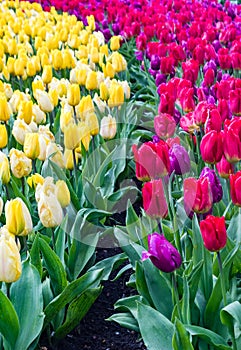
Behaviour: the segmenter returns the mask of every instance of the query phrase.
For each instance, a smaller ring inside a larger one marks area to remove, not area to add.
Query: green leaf
[[[111,273],[113,271],[125,262],[127,258],[125,254],[123,253],[121,253],[102,260],[97,263],[88,270],[91,271],[97,270],[101,269],[103,271],[102,274],[102,280],[108,280]]]
[[[236,341],[237,349],[241,349],[241,304],[237,301],[235,301],[223,308],[220,313],[221,322],[228,327],[230,333]]]
[[[95,301],[101,293],[102,289],[102,287],[101,287],[93,289],[89,289],[84,292],[79,296],[72,301],[69,306],[67,312],[66,319],[63,325],[58,328],[54,334],[55,339],[63,339],[72,329],[78,325],[81,320],[86,314]]]
[[[67,280],[65,271],[63,266],[58,256],[57,255],[51,248],[46,241],[39,237],[39,241],[40,249],[43,255],[46,266],[47,269],[51,280],[51,283],[54,293],[55,296],[61,293],[66,286],[67,284]]]
[[[194,350],[193,346],[190,340],[190,337],[183,324],[177,318],[176,317],[174,327],[175,325],[175,330],[172,342],[173,346],[173,350]]]
[[[172,314],[173,308],[172,295],[171,291],[171,287],[168,282],[169,282],[164,273],[160,272],[152,263],[148,258],[147,260],[143,261],[143,265],[145,274],[146,282],[148,287],[149,293],[152,299],[152,301],[158,311],[162,313],[166,318],[170,319]]]
[[[22,273],[20,279],[11,286],[10,293],[10,297],[17,314],[18,314],[19,322],[21,326],[20,331],[15,347],[16,350],[23,349],[27,349],[34,340],[38,337],[42,330],[44,320],[43,307],[43,302],[42,289],[40,277],[39,273],[35,267],[27,260],[23,264]]]
[[[145,344],[148,350],[158,350],[163,349],[168,350],[172,350],[172,339],[174,331],[174,327],[172,323],[163,315],[159,312],[149,306],[145,305],[141,303],[138,303],[138,314],[137,312],[138,318],[137,318],[139,325],[140,331],[143,338]]]
[[[143,264],[142,264],[138,261],[136,261],[135,276],[136,274],[136,288],[139,294],[152,306],[154,306],[154,304],[150,295],[147,284],[144,269]]]
[[[45,320],[45,326],[54,318],[56,314],[68,304],[72,302],[76,297],[85,291],[90,288],[97,288],[99,285],[102,278],[103,270],[93,270],[95,271],[88,272],[84,275],[69,284],[63,291],[63,292],[53,299],[47,306],[44,311],[45,315],[46,315]]]
[[[144,299],[139,295],[133,295],[135,296],[126,297],[118,300],[114,305],[115,310],[121,311],[123,312],[127,311],[131,313],[134,318],[137,319],[137,307],[138,303],[136,302],[141,302],[144,304],[145,304]]]
[[[206,341],[207,343],[212,345],[216,347],[217,349],[222,350],[231,350],[232,348],[228,346],[224,339],[221,336],[214,332],[204,328],[198,326],[186,325],[185,326],[186,330],[193,336],[196,336]]]
[[[63,266],[65,266],[65,261],[64,256],[65,252],[66,240],[66,234],[68,234],[67,230],[68,220],[68,215],[66,215],[60,226],[55,230],[55,236],[57,236],[57,238],[55,244],[56,254],[57,254]]]
[[[106,319],[106,321],[113,321],[117,323],[121,326],[134,331],[139,332],[139,327],[137,322],[133,316],[131,314],[127,313],[119,313],[115,314]]]
[[[13,350],[19,333],[20,328],[18,316],[16,312],[12,303],[11,302],[4,293],[0,290],[0,333],[4,339],[9,345]]]
[[[30,258],[32,265],[34,265],[37,269],[40,275],[41,278],[42,276],[43,269],[40,255],[39,238],[39,234],[36,234],[33,244],[30,251]]]

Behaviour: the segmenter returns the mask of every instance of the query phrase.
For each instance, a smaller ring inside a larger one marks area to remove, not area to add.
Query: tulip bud
[[[21,178],[25,176],[29,175],[32,170],[32,163],[30,159],[24,154],[24,152],[12,148],[10,151],[9,156],[10,154],[10,160],[11,170],[14,176],[18,178]]]
[[[100,98],[105,101],[107,100],[109,96],[109,92],[107,87],[105,83],[103,82],[101,82],[100,85]]]
[[[26,236],[32,231],[33,227],[31,216],[26,205],[21,198],[16,198],[14,199],[6,202],[5,209],[6,223],[6,227],[10,233],[15,235],[22,236]]]
[[[109,139],[113,139],[115,137],[117,130],[116,119],[110,115],[106,116],[101,119],[100,134],[103,138],[109,140]]]
[[[80,89],[78,84],[73,84],[69,86],[67,92],[67,98],[69,105],[74,106],[78,105],[80,101]]]
[[[209,169],[211,168],[206,167],[205,166],[201,172],[200,177],[201,178],[205,177],[208,178],[211,188],[213,200],[213,203],[217,203],[218,202],[222,199],[223,193],[222,186],[219,179],[214,170]]]
[[[93,136],[98,134],[99,132],[99,123],[96,114],[93,112],[86,115],[85,122],[89,128],[90,134]]]
[[[108,100],[108,104],[110,107],[114,107],[119,106],[124,103],[124,90],[122,86],[117,84],[113,86],[112,86],[109,91],[110,96]]]
[[[182,260],[180,255],[176,248],[162,235],[155,233],[148,235],[148,252],[142,252],[142,259],[143,261],[149,258],[156,267],[160,270],[167,273],[172,272],[177,269],[181,266]]]
[[[111,55],[111,59],[114,70],[118,73],[122,71],[126,70],[127,66],[127,63],[123,56],[117,52],[115,52]]]
[[[161,113],[161,114],[155,117],[154,120],[154,125],[155,133],[161,138],[166,139],[173,136],[175,132],[176,127],[176,123],[173,117],[170,115],[166,113]]]
[[[226,160],[227,159],[223,156],[221,160],[217,163],[216,164],[216,168],[220,177],[228,179],[230,174],[233,174],[234,172],[234,165]]]
[[[53,75],[52,74],[52,66],[50,65],[44,65],[43,69],[42,78],[42,79],[45,84],[49,84],[52,80]]]
[[[133,145],[132,149],[133,151],[136,164],[136,176],[139,180],[144,181],[161,177],[168,175],[170,168],[170,163],[168,151],[168,145],[162,139],[158,142],[146,142],[138,149],[136,145]]]
[[[168,208],[167,204],[164,190],[162,181],[161,179],[159,180],[154,180],[150,182],[146,182],[143,187],[142,189],[143,203],[144,209],[148,215],[152,217],[153,218],[164,218],[167,216],[168,212]]]
[[[4,185],[7,184],[10,180],[10,175],[9,162],[7,157],[4,153],[0,151],[0,177],[1,181]]]
[[[7,101],[6,97],[2,92],[0,95],[0,121],[1,121],[5,122],[9,120],[11,115],[11,109]]]
[[[206,213],[211,209],[213,204],[211,187],[208,178],[204,177],[199,179],[192,178],[188,178],[184,179],[183,185],[184,189],[184,206],[186,211],[188,215],[193,211],[199,213]]]
[[[31,61],[30,60],[27,62],[26,71],[28,77],[32,77],[36,75],[36,71],[35,64]]]
[[[56,192],[57,198],[62,208],[63,208],[67,207],[70,203],[70,193],[67,185],[65,181],[61,180],[58,180],[56,183]]]
[[[32,83],[32,88],[33,94],[35,99],[37,99],[37,91],[40,90],[44,91],[44,85],[42,80],[34,80]]]
[[[26,133],[24,143],[24,152],[28,158],[33,159],[31,160],[37,159],[40,153],[39,134],[37,133]]]
[[[38,203],[38,213],[41,223],[46,227],[55,227],[60,225],[62,221],[63,217],[63,214],[62,209],[58,200],[56,196],[50,193],[48,196],[43,193],[40,195],[40,199]]]
[[[190,158],[188,154],[188,153],[184,147],[176,143],[174,144],[173,144],[169,151],[170,165],[170,173],[175,172],[175,174],[180,175],[184,174],[189,172],[191,168]]]
[[[32,101],[28,101],[22,100],[24,101],[20,101],[18,108],[18,113],[17,117],[24,120],[26,124],[30,124],[32,120],[33,112],[32,107],[33,109],[33,103]]]
[[[24,61],[20,59],[16,59],[14,63],[14,72],[16,76],[18,76],[22,77],[24,75],[25,71],[25,65]]]
[[[238,173],[232,174],[230,176],[230,189],[231,197],[233,204],[238,206],[241,207],[241,171],[236,172]]]
[[[87,77],[87,74],[86,69],[77,69],[76,72],[76,80],[79,85],[84,86],[85,86]]]
[[[53,111],[54,107],[47,92],[41,90],[37,90],[36,93],[36,97],[38,104],[42,111],[46,112],[50,112]]]
[[[43,185],[44,183],[44,179],[40,174],[36,173],[34,174],[29,177],[28,176],[27,183],[30,187],[35,189],[39,183],[40,184]]]
[[[109,62],[108,61],[105,67],[103,64],[103,68],[104,76],[107,77],[112,78],[110,79],[114,78],[116,72],[115,71],[113,65]]]
[[[67,149],[72,150],[73,150],[78,146],[81,139],[81,132],[80,125],[72,122],[73,123],[69,123],[64,129],[64,144]]]
[[[110,47],[111,51],[117,51],[120,47],[120,37],[118,36],[113,36],[110,40]]]
[[[203,160],[207,163],[214,164],[220,161],[222,157],[223,153],[223,148],[222,135],[221,133],[216,131],[217,130],[213,130],[209,132],[202,138],[200,146],[201,153]]]
[[[92,71],[88,73],[87,76],[86,82],[85,86],[87,90],[94,90],[98,88],[98,86],[97,73],[93,71]]]
[[[57,70],[62,69],[63,67],[63,56],[61,51],[57,49],[53,51],[52,56],[52,64],[54,69]]]
[[[58,104],[59,98],[58,93],[56,89],[50,89],[49,91],[49,95],[51,102],[54,106],[55,108]]]
[[[217,217],[210,215],[208,215],[204,221],[203,219],[200,223],[200,228],[204,243],[204,245],[208,250],[212,252],[216,252],[220,250],[225,247],[227,240],[227,234],[225,224],[225,218],[223,217]]]
[[[18,280],[22,272],[21,259],[18,247],[15,241],[14,235],[10,234],[5,226],[0,228],[0,262],[1,260],[0,269],[0,281],[8,283],[14,282]]]
[[[2,124],[0,124],[0,149],[4,148],[4,146],[5,148],[8,142],[8,136],[6,128],[6,126]]]

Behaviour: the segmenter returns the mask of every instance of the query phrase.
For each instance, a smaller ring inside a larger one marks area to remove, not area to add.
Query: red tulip
[[[209,251],[216,252],[220,250],[225,247],[227,240],[227,234],[225,224],[225,218],[223,217],[217,217],[210,215],[208,215],[206,219],[200,222],[200,228],[204,243],[204,245]]]
[[[174,135],[176,127],[176,123],[174,119],[171,115],[164,113],[162,113],[154,118],[154,124],[155,132],[160,138],[165,139],[170,137]]]
[[[192,88],[183,88],[180,94],[180,103],[184,112],[189,112],[193,111],[195,107],[194,94],[194,89]]]
[[[211,86],[214,82],[215,77],[215,73],[213,69],[212,68],[208,68],[206,72],[205,73],[204,78],[204,82],[206,86]]]
[[[184,189],[184,206],[186,211],[188,215],[193,211],[197,213],[206,213],[211,209],[213,204],[211,187],[208,178],[204,177],[203,178],[197,179],[190,177],[191,178],[186,178],[183,183]]]
[[[201,141],[200,148],[202,157],[205,163],[214,164],[220,161],[222,157],[223,153],[223,148],[222,135],[221,133],[214,130],[213,130],[204,135],[204,136]]]
[[[216,164],[216,168],[220,177],[225,178],[229,178],[229,175],[234,173],[234,167],[232,163],[228,162],[224,156],[223,156],[221,160],[217,163]]]
[[[237,88],[237,89],[230,91],[229,96],[230,111],[235,115],[241,115],[241,88]]]
[[[223,138],[223,151],[226,158],[229,162],[236,162],[240,160],[241,160],[241,142],[240,138],[241,128],[241,120],[238,118],[234,118],[234,119],[230,121],[226,120],[224,125]]]
[[[230,113],[229,108],[228,101],[225,99],[219,99],[218,102],[218,110],[220,114],[222,122],[223,121],[228,118]]]
[[[236,205],[241,207],[241,171],[236,172],[238,173],[232,174],[230,176],[230,189],[232,202]]]
[[[169,149],[168,145],[162,140],[158,142],[146,142],[138,149],[136,145],[133,145],[133,151],[136,164],[136,176],[139,180],[144,181],[148,181],[148,180],[168,175],[170,170]]]
[[[146,182],[142,188],[143,202],[144,209],[148,215],[154,218],[163,218],[167,216],[168,212],[168,208],[164,190],[162,180],[160,179],[158,180],[154,180],[150,182]]]
[[[241,68],[241,53],[235,52],[234,52],[230,54],[230,56],[232,64],[232,68],[238,70],[240,70]]]
[[[171,115],[175,114],[174,113],[175,105],[175,100],[173,96],[167,92],[166,93],[162,93],[160,96],[160,101],[158,109],[158,113],[167,113]]]
[[[194,84],[196,81],[198,77],[199,67],[199,62],[193,59],[190,60],[182,63],[183,74],[183,78],[189,80]]]

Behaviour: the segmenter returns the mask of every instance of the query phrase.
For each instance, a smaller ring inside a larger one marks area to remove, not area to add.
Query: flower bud
[[[15,241],[14,235],[10,234],[5,226],[0,228],[0,262],[1,260],[0,269],[0,281],[8,283],[14,282],[18,280],[22,272],[21,259],[18,247]]]
[[[30,124],[32,120],[33,112],[33,102],[31,101],[26,101],[24,100],[20,102],[18,108],[18,113],[17,118],[22,119],[24,120],[26,124]]]
[[[175,174],[180,175],[184,174],[189,172],[191,168],[190,158],[188,154],[188,153],[184,147],[176,143],[174,144],[173,144],[169,151],[170,165],[170,173],[175,172]]]
[[[31,188],[35,189],[39,183],[40,184],[43,185],[44,183],[44,179],[40,174],[36,173],[34,174],[29,177],[28,176],[27,183]]]
[[[146,182],[143,187],[142,189],[143,201],[144,210],[145,210],[147,214],[153,218],[164,218],[167,216],[168,212],[168,208],[162,181],[161,179],[157,180],[154,180],[150,182]]]
[[[10,175],[9,162],[7,157],[4,153],[0,151],[0,177],[1,181],[5,186],[10,180]]]
[[[231,197],[233,204],[238,206],[241,207],[241,171],[236,172],[238,173],[232,174],[230,176],[230,189]]]
[[[227,240],[227,234],[225,224],[225,218],[223,217],[217,217],[210,215],[208,215],[204,221],[203,219],[200,223],[200,228],[204,243],[204,245],[208,250],[212,252],[216,252],[220,250],[225,247]]]
[[[227,179],[229,178],[229,175],[234,173],[234,165],[226,160],[227,159],[223,156],[221,160],[217,163],[216,164],[216,168],[220,177]]]
[[[211,187],[208,178],[204,177],[199,179],[191,178],[192,177],[184,179],[183,185],[184,189],[184,206],[186,211],[188,215],[193,211],[199,213],[206,213],[211,209],[213,204]]]
[[[50,65],[44,65],[43,69],[42,78],[42,79],[45,84],[49,84],[52,80],[53,75],[52,74],[52,66]]]
[[[5,209],[6,223],[6,227],[10,233],[15,235],[22,236],[26,236],[32,231],[33,227],[31,216],[28,209],[26,205],[21,198],[16,198],[14,199],[6,202]]]
[[[96,114],[93,112],[86,115],[85,122],[89,128],[90,134],[93,136],[98,134],[99,132],[99,123]]]
[[[154,120],[154,125],[155,133],[161,138],[166,139],[173,136],[175,132],[176,127],[176,123],[173,117],[170,115],[166,113],[161,113],[161,114],[155,117]]]
[[[67,185],[65,181],[61,180],[58,180],[56,183],[56,192],[57,198],[62,208],[63,208],[67,207],[70,203],[70,193]]]
[[[39,106],[43,112],[49,112],[53,111],[54,107],[47,92],[41,90],[37,90],[36,93],[36,98]]]
[[[5,148],[8,142],[8,136],[6,128],[6,126],[2,124],[0,124],[0,149]]]
[[[32,170],[32,163],[30,159],[26,156],[24,152],[12,148],[10,151],[9,156],[10,154],[10,160],[11,170],[14,176],[18,178],[21,178],[26,176],[29,175]]]
[[[1,121],[5,122],[9,120],[11,115],[11,109],[7,101],[5,94],[1,93],[0,96],[0,121]]]
[[[149,258],[156,267],[160,270],[167,273],[172,272],[177,269],[181,266],[182,260],[180,254],[177,250],[164,236],[159,234],[155,232],[154,234],[148,235],[148,252],[142,252],[142,259],[143,261]]]
[[[57,198],[54,194],[49,194],[48,196],[43,193],[41,193],[39,202],[38,203],[38,213],[41,223],[46,227],[55,227],[60,225],[62,221],[63,217],[63,214],[62,209],[59,202]]]
[[[81,134],[80,125],[75,123],[71,122],[64,128],[64,144],[66,148],[70,150],[74,150],[78,146],[81,139]]]
[[[111,51],[117,51],[120,47],[120,37],[118,36],[113,36],[110,40],[110,47]]]
[[[106,116],[101,119],[100,134],[103,138],[109,140],[109,139],[113,139],[115,137],[117,130],[116,119],[110,115]]]
[[[80,101],[80,89],[78,84],[72,84],[68,87],[67,94],[67,98],[69,105],[74,106],[78,105]]]
[[[124,90],[122,86],[117,84],[116,84],[110,88],[109,92],[110,96],[108,100],[108,104],[110,107],[114,107],[119,106],[124,103]]]
[[[217,130],[212,130],[207,133],[202,139],[200,146],[201,153],[203,160],[207,163],[214,164],[220,161],[222,157],[223,153],[223,148],[222,135],[221,133],[216,131]]]
[[[39,134],[37,133],[26,133],[24,143],[24,152],[28,158],[33,159],[31,160],[37,159],[40,153]]]
[[[205,166],[201,172],[200,177],[201,178],[205,177],[208,178],[211,188],[213,200],[213,203],[217,203],[218,202],[222,199],[223,193],[222,186],[219,179],[214,170],[209,169],[211,168],[206,167]]]
[[[87,78],[86,81],[85,86],[87,90],[94,90],[98,88],[98,86],[97,73],[93,71],[92,71],[87,74]]]

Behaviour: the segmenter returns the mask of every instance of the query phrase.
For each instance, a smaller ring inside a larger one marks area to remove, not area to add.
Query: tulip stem
[[[54,119],[53,116],[52,112],[49,112],[49,117],[50,125],[50,129],[52,132],[52,127]]]
[[[224,305],[225,307],[227,304],[226,296],[225,283],[223,274],[223,270],[221,257],[220,253],[218,250],[217,255],[218,262],[220,274],[221,287],[223,299]]]
[[[176,214],[174,214],[173,219],[173,226],[175,242],[177,248],[182,258],[182,252],[180,236],[179,229],[178,227]]]
[[[158,218],[157,220],[158,228],[161,235],[163,235],[163,232],[160,220]]]
[[[8,191],[8,186],[6,183],[5,187],[6,195],[8,200],[10,200],[9,189]]]
[[[76,114],[75,108],[74,106],[73,112],[74,110],[73,115],[74,119],[76,124],[78,124],[78,122]]]
[[[32,166],[34,174],[35,173],[37,173],[36,165],[36,161],[34,158],[32,161]]]
[[[5,282],[6,290],[6,294],[8,298],[9,300],[10,298],[10,291],[11,283],[9,283]]]
[[[72,150],[73,157],[74,171],[75,185],[76,193],[77,191],[77,183],[78,185],[77,176],[77,165],[75,153],[75,150]]]
[[[226,183],[227,195],[228,203],[226,204],[229,204],[231,199],[230,198],[230,186],[229,179],[226,179]]]
[[[51,231],[52,235],[52,241],[53,249],[55,252],[55,241],[54,230],[52,227]]]
[[[22,188],[22,192],[25,197],[25,188],[24,177],[22,177],[21,180]]]
[[[174,302],[176,303],[178,315],[180,321],[182,321],[182,317],[180,305],[179,295],[178,291],[176,275],[175,270],[172,274],[172,280],[173,290]]]

